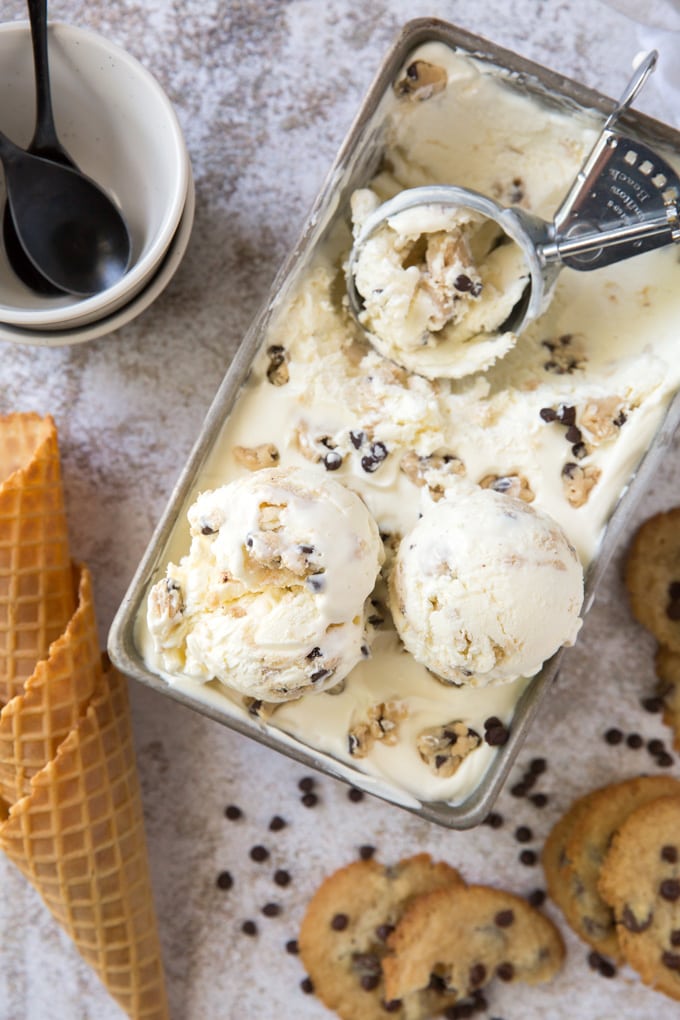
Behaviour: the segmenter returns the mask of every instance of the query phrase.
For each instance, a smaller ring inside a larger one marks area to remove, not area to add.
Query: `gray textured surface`
[[[590,0],[480,0],[476,3],[378,0],[362,5],[343,0],[210,0],[65,1],[51,5],[51,16],[104,32],[136,55],[155,73],[177,106],[198,184],[194,235],[177,277],[153,307],[119,333],[81,347],[47,350],[0,345],[0,411],[31,410],[54,414],[59,428],[74,554],[93,569],[102,641],[226,366],[302,221],[382,55],[400,25],[415,15],[436,14],[611,94],[618,92],[639,45],[637,30],[618,13]],[[498,805],[507,822],[499,831],[446,832],[378,801],[348,802],[345,786],[319,779],[320,804],[312,811],[299,803],[300,766],[136,685],[131,691],[155,888],[174,1020],[262,1020],[274,1016],[316,1020],[331,1014],[299,989],[303,968],[283,947],[296,932],[307,899],[324,872],[353,859],[360,844],[371,843],[385,861],[423,848],[461,867],[466,877],[526,892],[543,884],[540,869],[520,866],[513,828],[529,823],[536,847],[569,799],[596,784],[653,767],[646,752],[606,746],[601,733],[611,725],[666,739],[659,717],[642,713],[638,698],[652,687],[651,641],[631,622],[614,561],[576,649],[569,654],[558,687],[543,709],[517,767],[519,772],[534,755],[547,755],[550,766],[540,787],[552,797],[543,812],[504,793]],[[120,1020],[120,1013],[19,874],[0,859],[0,1020]],[[491,987],[489,1015],[510,1020],[613,1018],[645,1020],[674,1006],[641,986],[629,970],[608,982],[588,970],[585,947],[565,932],[570,957],[562,975],[548,988]],[[680,501],[680,444],[650,489],[637,518]],[[247,850],[260,841],[273,851],[265,864],[251,862]],[[216,874],[225,867],[235,876],[234,888],[225,894],[215,887]],[[665,100],[650,87],[641,106],[663,115]],[[294,881],[282,890],[271,881],[275,867],[288,867]],[[252,940],[239,933],[244,918],[257,917],[260,935]],[[230,823],[222,814],[227,803],[241,804],[246,819]],[[282,903],[282,915],[269,920],[258,913],[269,899]],[[7,0],[3,17],[24,17],[20,0]],[[275,812],[290,822],[279,834],[266,831]]]

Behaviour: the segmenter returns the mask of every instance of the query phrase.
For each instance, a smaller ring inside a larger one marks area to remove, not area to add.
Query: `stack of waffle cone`
[[[46,905],[128,1016],[137,1020],[166,1020],[168,1014],[159,941],[151,890],[141,802],[125,682],[100,656],[88,568],[70,562],[55,425],[51,419],[28,414],[0,417],[0,847],[38,890]]]

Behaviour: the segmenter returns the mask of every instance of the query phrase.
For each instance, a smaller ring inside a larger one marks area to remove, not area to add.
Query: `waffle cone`
[[[24,683],[33,672],[36,662],[45,657],[52,642],[62,634],[76,606],[72,577],[56,429],[52,419],[34,414],[14,414],[0,418],[0,501],[0,705],[22,691]]]
[[[151,892],[140,792],[133,746],[125,682],[113,668],[100,672],[96,692],[84,714],[59,747],[55,757],[31,779],[31,793],[10,807],[7,819],[0,824],[0,847],[37,889],[45,903],[128,1016],[137,1020],[165,1020],[168,1015],[159,941]]]

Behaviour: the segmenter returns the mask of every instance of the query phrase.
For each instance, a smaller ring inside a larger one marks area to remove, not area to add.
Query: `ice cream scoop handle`
[[[642,221],[628,223],[599,231],[576,234],[571,236],[557,235],[537,248],[539,256],[545,264],[562,260],[567,257],[583,256],[588,254],[599,255],[602,250],[620,245],[633,245],[637,242],[658,238],[659,246],[680,242],[680,227],[677,207],[669,205],[665,211]]]

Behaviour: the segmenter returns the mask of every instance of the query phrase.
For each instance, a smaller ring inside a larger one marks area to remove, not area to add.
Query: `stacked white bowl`
[[[129,228],[132,250],[129,267],[122,278],[102,292],[86,297],[63,294],[40,294],[26,286],[14,272],[0,243],[0,340],[54,346],[77,343],[109,333],[130,321],[156,299],[174,274],[187,247],[194,217],[194,191],[190,163],[180,125],[171,103],[154,77],[134,58],[118,46],[90,31],[59,23],[49,25],[48,45],[50,76],[55,124],[60,141],[79,169],[94,180],[118,205]],[[21,147],[29,146],[35,123],[35,86],[30,28],[27,22],[0,24],[0,129]],[[0,218],[5,206],[4,181],[0,180]]]

